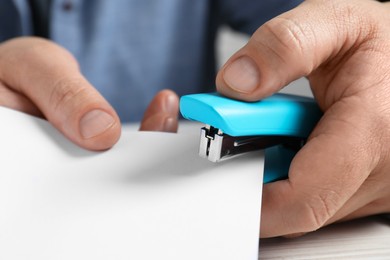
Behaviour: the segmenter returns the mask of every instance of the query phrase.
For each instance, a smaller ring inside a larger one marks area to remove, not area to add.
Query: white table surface
[[[358,259],[390,259],[390,218],[385,216],[376,216],[363,219],[355,220],[343,223],[334,224],[298,238],[281,238],[261,239],[260,244],[259,259]]]

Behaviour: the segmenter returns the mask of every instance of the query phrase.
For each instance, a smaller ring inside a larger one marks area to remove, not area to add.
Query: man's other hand
[[[250,101],[258,100],[274,93],[290,82],[303,76],[308,77],[314,95],[324,114],[322,118],[311,134],[306,144],[294,158],[290,167],[288,179],[265,185],[263,192],[263,203],[261,237],[268,237],[309,232],[333,222],[371,215],[390,212],[390,36],[390,5],[366,0],[308,0],[296,8],[271,20],[256,31],[246,46],[233,55],[217,75],[217,91],[234,98]]]

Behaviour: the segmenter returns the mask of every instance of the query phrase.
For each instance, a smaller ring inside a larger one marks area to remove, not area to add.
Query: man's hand
[[[0,44],[0,105],[45,118],[53,124],[58,130],[75,143],[82,147],[92,150],[102,150],[107,149],[114,145],[119,138],[121,126],[118,116],[108,103],[91,85],[80,73],[77,62],[69,52],[52,42],[42,39],[30,37],[13,39]],[[141,126],[141,130],[177,131],[177,115],[178,99],[176,95],[170,91],[162,91],[154,99],[150,105]]]
[[[307,76],[315,97],[325,114],[310,136],[307,143],[294,158],[289,171],[289,179],[269,184],[264,186],[261,237],[267,237],[310,232],[330,223],[369,215],[390,212],[390,9],[388,5],[368,0],[308,0],[295,9],[271,20],[257,30],[246,46],[233,55],[217,75],[217,87],[219,92],[234,98],[251,101],[263,98],[277,91],[290,82],[303,76]]]

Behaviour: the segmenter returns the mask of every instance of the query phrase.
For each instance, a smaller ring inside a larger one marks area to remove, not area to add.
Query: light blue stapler
[[[184,118],[205,123],[205,127],[201,128],[199,155],[213,162],[219,161],[232,156],[259,149],[265,149],[264,183],[287,178],[289,167],[292,159],[296,153],[305,143],[308,136],[322,115],[322,113],[314,99],[305,97],[283,94],[276,94],[257,102],[245,102],[231,99],[216,93],[198,94],[182,96],[180,102],[180,111]]]

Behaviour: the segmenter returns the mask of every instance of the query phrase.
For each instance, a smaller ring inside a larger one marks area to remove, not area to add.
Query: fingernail
[[[227,85],[234,90],[244,93],[250,93],[255,90],[258,85],[259,85],[260,77],[259,71],[255,62],[251,58],[244,56],[239,58],[232,63],[225,69],[223,77]]]
[[[175,118],[171,117],[167,117],[164,121],[163,131],[166,132],[177,132],[178,124],[177,120]]]
[[[177,100],[175,96],[173,95],[169,95],[165,100],[164,104],[164,108],[165,112],[169,113],[171,115],[176,115],[178,107]]]
[[[115,123],[115,119],[109,114],[101,110],[97,109],[91,111],[84,115],[80,121],[80,130],[81,134],[84,139],[88,139],[99,135],[106,131],[109,128]]]

